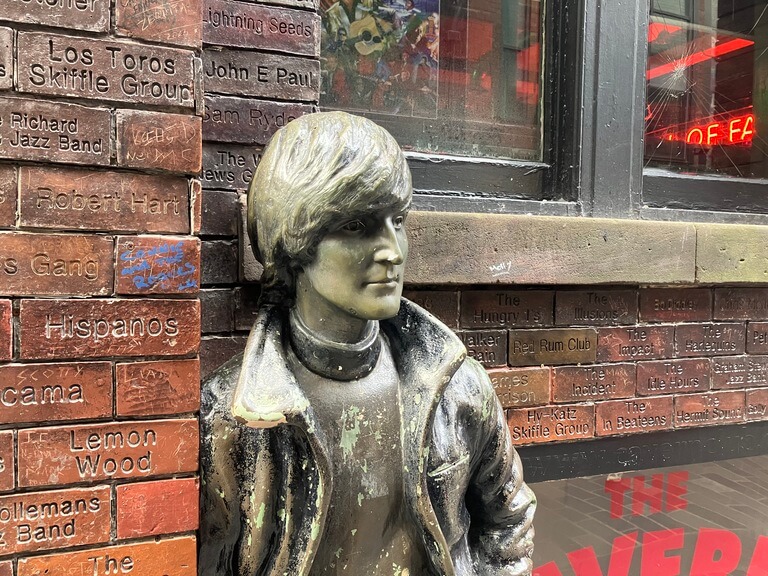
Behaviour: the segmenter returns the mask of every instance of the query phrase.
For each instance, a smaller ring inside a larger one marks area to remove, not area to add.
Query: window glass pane
[[[768,178],[768,161],[766,141],[768,134],[768,0],[652,0],[648,37],[648,55],[645,157],[647,166],[662,167],[681,172],[715,174],[752,178]]]
[[[320,104],[325,109],[342,109],[369,116],[390,130],[404,148],[420,152],[539,160],[541,156],[540,88],[541,84],[541,0],[343,0],[336,2],[321,0],[323,27],[321,54],[323,77]]]

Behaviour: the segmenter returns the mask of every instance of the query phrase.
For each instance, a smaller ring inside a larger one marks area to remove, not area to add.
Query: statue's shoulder
[[[229,410],[241,370],[243,362],[243,353],[240,353],[216,369],[203,380],[201,386],[201,416]]]

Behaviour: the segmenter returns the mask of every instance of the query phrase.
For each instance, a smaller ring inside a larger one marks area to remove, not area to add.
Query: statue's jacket
[[[223,365],[203,385],[201,412],[201,457],[202,479],[199,575],[204,576],[304,576],[310,573],[314,555],[322,536],[333,486],[331,450],[308,401],[289,368],[285,351],[289,343],[285,310],[264,305],[258,315],[244,354]],[[504,415],[486,372],[475,360],[466,357],[466,348],[453,333],[424,310],[404,299],[398,316],[380,323],[387,336],[401,381],[401,433],[405,505],[431,559],[434,575],[478,576],[493,575],[514,576],[530,574],[535,498],[523,481],[520,459],[512,446]]]

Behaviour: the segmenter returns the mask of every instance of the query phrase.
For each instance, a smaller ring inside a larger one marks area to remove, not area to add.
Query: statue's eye
[[[342,225],[341,230],[352,233],[360,233],[365,231],[365,224],[359,220],[353,220],[355,221],[350,221]]]
[[[393,218],[393,224],[394,228],[398,230],[403,228],[405,220],[405,218],[402,214]]]

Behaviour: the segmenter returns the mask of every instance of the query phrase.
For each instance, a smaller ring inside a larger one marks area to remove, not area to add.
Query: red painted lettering
[[[646,533],[643,538],[643,551],[641,565],[640,576],[676,576],[680,575],[681,559],[680,555],[667,556],[667,552],[682,548],[684,540],[684,528],[669,530],[663,530]]]
[[[741,557],[742,546],[738,537],[728,530],[700,528],[696,543],[691,567],[690,576],[727,576],[735,570]]]

